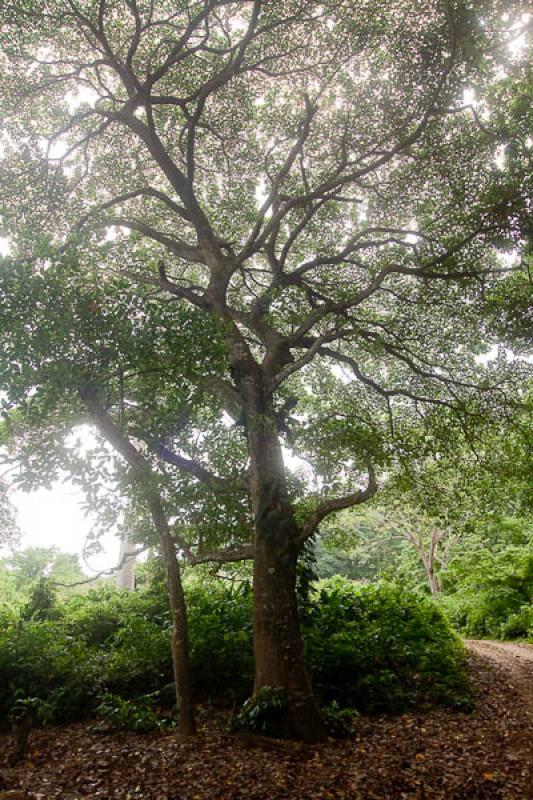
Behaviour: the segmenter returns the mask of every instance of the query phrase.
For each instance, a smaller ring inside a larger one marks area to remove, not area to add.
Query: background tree
[[[35,250],[36,239],[58,253],[75,252],[82,269],[98,264],[103,276],[123,274],[129,294],[148,284],[202,314],[224,342],[224,371],[216,377],[207,356],[196,379],[242,427],[246,436],[247,486],[254,527],[254,618],[256,687],[282,687],[288,696],[286,732],[307,738],[321,738],[323,729],[304,666],[294,587],[297,555],[327,514],[364,502],[376,491],[375,470],[408,447],[410,426],[422,416],[429,428],[431,405],[449,409],[454,428],[478,421],[483,406],[495,414],[505,405],[504,362],[482,370],[474,357],[486,348],[489,332],[479,326],[487,296],[506,283],[506,270],[495,257],[494,246],[521,247],[532,188],[525,169],[530,157],[523,131],[530,115],[526,67],[519,57],[511,60],[505,44],[518,36],[522,3],[412,2],[399,0],[378,9],[370,2],[251,2],[145,3],[110,0],[39,0],[9,5],[0,41],[4,58],[1,110],[5,128],[5,153],[0,172],[4,201],[1,215],[19,263],[36,272],[46,269],[47,252]],[[300,508],[283,460],[282,440],[312,461],[318,487]],[[494,162],[504,146],[510,155],[503,169]],[[476,103],[465,102],[465,92],[475,93]]]
[[[433,456],[412,460],[396,473],[389,474],[386,488],[371,505],[360,512],[346,511],[324,528],[316,548],[318,573],[324,577],[338,571],[356,579],[371,580],[390,576],[415,589],[428,591],[427,560],[437,533],[437,557],[444,549],[445,559],[436,559],[435,577],[440,591],[439,601],[460,631],[470,636],[500,638],[530,637],[533,630],[533,611],[531,543],[532,527],[531,504],[531,415],[527,390],[521,398],[521,412],[506,424],[485,428],[472,449],[472,441],[457,439],[447,453],[432,446]]]
[[[333,525],[322,543],[321,557],[326,556],[326,564],[320,564],[319,574],[327,575],[332,568],[340,568],[342,574],[362,578],[365,574],[372,579],[380,573],[391,573],[399,568],[399,562],[404,554],[406,543],[414,552],[419,565],[423,570],[426,582],[432,595],[438,595],[442,589],[441,574],[447,567],[454,540],[453,530],[445,523],[419,511],[403,502],[401,506],[396,505],[374,507],[361,514],[344,513]],[[334,553],[338,545],[349,559],[348,565],[328,563],[326,554]]]
[[[429,549],[433,530],[439,540],[438,549],[443,545],[448,553],[440,569],[442,579],[451,555],[458,560],[472,535],[479,546],[484,534],[486,547],[495,543],[494,531],[505,528],[508,520],[515,519],[517,524],[527,526],[531,516],[531,499],[532,439],[530,398],[527,383],[516,397],[516,412],[506,420],[500,420],[494,425],[487,424],[476,432],[476,439],[457,433],[453,439],[441,440],[429,436],[423,425],[417,442],[418,458],[411,452],[408,459],[398,459],[395,470],[390,472],[379,496],[369,507],[359,511],[344,511],[324,529],[322,546],[328,552],[338,547],[350,557],[354,576],[373,579],[376,575],[401,570],[405,577],[414,567],[416,558],[401,568],[400,563],[405,556],[402,541],[408,541],[417,551],[423,541]]]
[[[60,552],[56,546],[50,547],[31,547],[15,551],[6,561],[19,587],[28,586],[44,578],[67,584],[82,580],[85,576],[81,569],[78,556]]]

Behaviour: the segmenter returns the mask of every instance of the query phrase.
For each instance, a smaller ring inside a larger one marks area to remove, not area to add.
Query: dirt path
[[[470,651],[482,657],[487,658],[504,671],[510,684],[514,686],[521,697],[527,709],[533,714],[533,645],[481,640],[466,640],[465,643]]]

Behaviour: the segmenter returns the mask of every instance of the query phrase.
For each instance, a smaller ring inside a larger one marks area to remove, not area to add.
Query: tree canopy
[[[530,85],[524,61],[510,58],[505,43],[519,34],[521,3],[427,3],[414,26],[412,3],[398,2],[382,8],[373,3],[195,3],[168,4],[39,2],[8,5],[2,37],[3,199],[2,222],[18,260],[38,272],[55,253],[74,254],[82,269],[98,267],[95,280],[119,272],[131,289],[141,283],[188,302],[222,326],[234,377],[239,369],[239,347],[259,366],[279,412],[282,435],[287,427],[305,455],[314,458],[325,490],[332,489],[339,461],[357,477],[368,460],[384,461],[383,438],[396,416],[407,418],[431,403],[468,415],[479,403],[480,389],[498,385],[502,377],[481,372],[473,357],[497,337],[479,323],[484,300],[507,291],[507,271],[498,266],[494,246],[519,247],[525,236],[531,187],[524,167],[529,163]],[[215,388],[220,402],[235,415],[244,402],[229,374]],[[296,404],[303,405],[307,424],[296,426]],[[502,147],[507,155],[505,168],[494,161]],[[204,382],[211,365],[209,353],[202,361]],[[319,402],[305,400],[310,389]]]

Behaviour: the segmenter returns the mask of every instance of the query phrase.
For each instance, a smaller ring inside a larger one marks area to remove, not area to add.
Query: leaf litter
[[[208,713],[200,722],[198,738],[178,741],[173,734],[97,734],[89,722],[32,731],[28,760],[10,767],[11,736],[0,734],[0,777],[9,798],[80,800],[102,798],[114,800],[328,800],[533,800],[533,713],[528,692],[533,696],[532,662],[512,656],[495,658],[488,648],[469,643],[472,682],[477,696],[476,708],[471,714],[444,709],[360,718],[354,736],[348,740],[330,740],[318,746],[273,747],[228,733],[224,714]]]

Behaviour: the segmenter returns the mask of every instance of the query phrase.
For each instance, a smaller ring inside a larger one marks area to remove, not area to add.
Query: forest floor
[[[0,736],[0,774],[9,791],[4,797],[28,798],[32,800],[105,798],[111,800],[404,800],[533,800],[533,646],[470,640],[472,680],[477,695],[476,710],[468,714],[443,709],[395,716],[364,717],[359,720],[356,733],[350,740],[331,740],[319,746],[284,745],[267,747],[257,746],[228,733],[219,715],[206,716],[201,722],[199,738],[179,741],[172,735],[96,734],[87,723],[32,731],[28,760],[9,768],[11,743],[9,735]]]

